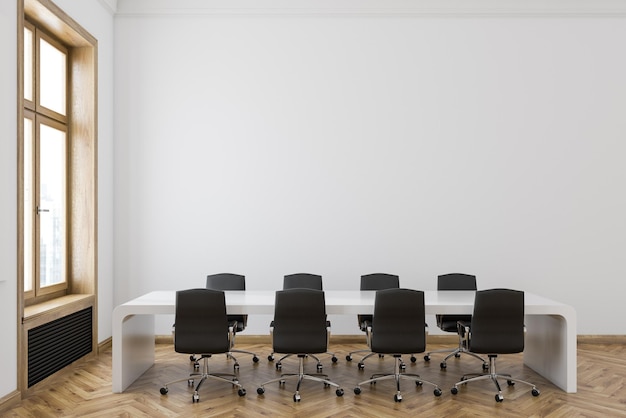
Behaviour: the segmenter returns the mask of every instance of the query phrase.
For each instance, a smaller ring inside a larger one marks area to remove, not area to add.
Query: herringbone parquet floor
[[[332,344],[340,361],[333,365],[327,356],[322,356],[325,372],[345,389],[344,397],[337,397],[334,390],[315,382],[305,382],[301,389],[302,402],[294,403],[292,399],[294,383],[268,385],[263,396],[257,395],[256,390],[259,384],[278,375],[274,365],[267,360],[270,349],[269,345],[238,344],[238,348],[256,351],[261,359],[255,365],[247,355],[240,355],[239,381],[246,387],[247,395],[240,398],[232,385],[209,381],[200,389],[200,403],[191,403],[192,391],[185,382],[170,386],[169,395],[163,396],[158,392],[163,382],[185,376],[191,369],[188,356],[174,353],[172,344],[157,344],[155,365],[122,394],[112,394],[111,389],[111,350],[107,350],[96,358],[80,363],[57,375],[16,407],[3,413],[3,417],[305,417],[403,417],[407,416],[448,417],[626,417],[626,346],[619,344],[578,344],[578,392],[574,395],[565,393],[523,365],[520,355],[501,356],[498,360],[499,370],[535,383],[542,393],[539,397],[531,396],[529,387],[519,384],[508,388],[504,382],[504,403],[494,401],[495,389],[492,383],[484,382],[461,388],[457,395],[452,395],[449,390],[462,374],[481,370],[481,363],[469,357],[450,360],[446,372],[439,369],[440,355],[434,355],[430,363],[423,362],[421,355],[415,364],[407,364],[407,372],[420,374],[422,378],[439,384],[443,391],[442,397],[435,397],[430,386],[418,387],[408,381],[403,383],[403,401],[397,404],[393,399],[395,388],[392,382],[382,382],[372,386],[366,384],[358,397],[353,391],[356,384],[373,373],[389,371],[393,365],[393,358],[370,358],[364,371],[357,370],[356,361],[347,362],[344,355],[352,349],[364,348],[359,344]],[[216,355],[210,362],[212,372],[231,372],[233,362]],[[283,361],[283,372],[296,370],[297,359]],[[306,370],[315,371],[315,363],[308,358]],[[429,349],[442,348],[433,344]]]

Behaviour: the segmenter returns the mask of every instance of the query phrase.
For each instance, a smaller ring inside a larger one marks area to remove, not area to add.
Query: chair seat
[[[457,332],[457,321],[443,321],[440,325],[439,323],[439,327],[442,331],[449,332]]]

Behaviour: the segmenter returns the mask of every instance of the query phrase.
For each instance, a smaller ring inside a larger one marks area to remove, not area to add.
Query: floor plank
[[[417,363],[407,363],[407,372],[420,374],[422,378],[439,384],[443,392],[442,397],[435,397],[430,386],[419,387],[407,381],[402,385],[403,400],[399,404],[393,401],[395,389],[393,382],[381,382],[375,385],[364,385],[359,396],[352,391],[358,382],[366,379],[373,373],[390,371],[393,366],[393,358],[369,358],[363,371],[357,369],[357,359],[351,362],[344,360],[348,352],[363,347],[358,344],[336,344],[331,347],[340,360],[334,365],[327,356],[322,356],[325,372],[345,389],[344,397],[336,397],[334,389],[315,382],[304,382],[301,388],[302,402],[293,403],[294,382],[289,381],[283,386],[276,384],[268,385],[263,396],[257,395],[256,390],[261,383],[278,375],[273,362],[266,360],[271,348],[263,344],[239,344],[238,348],[257,352],[261,360],[255,364],[248,355],[240,355],[238,378],[248,391],[246,397],[239,397],[232,385],[212,381],[206,382],[200,390],[200,403],[192,403],[192,390],[185,381],[171,386],[165,397],[158,392],[164,382],[186,376],[192,369],[188,356],[175,353],[171,344],[157,344],[155,365],[122,394],[112,394],[111,389],[111,350],[107,350],[95,358],[72,367],[54,377],[17,406],[3,413],[3,417],[266,417],[272,416],[307,417],[406,417],[418,414],[436,417],[476,417],[495,416],[518,417],[565,417],[626,416],[626,347],[622,344],[578,344],[578,394],[565,393],[523,365],[521,355],[501,356],[498,360],[499,371],[533,382],[542,391],[539,397],[530,396],[530,387],[520,384],[510,387],[503,385],[504,403],[494,401],[495,388],[491,382],[476,383],[468,387],[462,386],[457,395],[452,395],[449,390],[462,374],[479,371],[482,363],[468,356],[450,360],[444,372],[438,366],[443,354],[434,354],[430,363],[418,356]],[[216,372],[233,372],[233,361],[215,355],[210,361],[210,370]],[[297,370],[297,359],[283,361],[282,372]],[[307,358],[306,369],[315,372],[315,363]],[[429,349],[443,348],[443,345],[431,345]]]

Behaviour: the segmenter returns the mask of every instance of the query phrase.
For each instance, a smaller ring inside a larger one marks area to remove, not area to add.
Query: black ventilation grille
[[[90,307],[34,328],[28,331],[28,388],[75,361],[92,351],[92,308]]]

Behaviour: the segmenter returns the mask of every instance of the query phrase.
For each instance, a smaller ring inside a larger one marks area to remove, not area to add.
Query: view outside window
[[[33,265],[34,261],[33,246],[33,232],[34,234],[33,215],[34,211],[33,198],[33,148],[32,144],[34,139],[33,130],[33,120],[29,118],[24,118],[24,215],[23,223],[24,229],[24,291],[29,292],[33,290],[34,278]]]
[[[39,104],[62,115],[66,115],[66,85],[67,59],[66,54],[55,47],[44,39],[40,37],[40,58],[39,91]]]
[[[40,132],[40,141],[39,206],[37,211],[39,218],[39,236],[40,286],[44,287],[64,282],[65,278],[65,224],[66,202],[66,178],[65,174],[66,160],[66,141],[65,132],[56,129],[41,123]]]
[[[33,32],[28,28],[24,28],[24,69],[25,67],[24,76],[24,99],[31,101],[33,100],[33,55]]]

